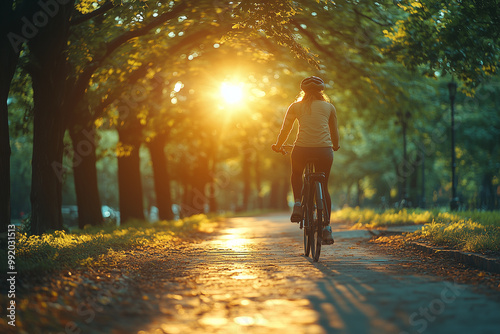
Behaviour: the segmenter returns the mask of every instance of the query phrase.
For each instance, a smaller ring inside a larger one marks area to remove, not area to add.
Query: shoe
[[[327,225],[323,230],[322,241],[322,245],[330,245],[334,243],[333,234],[331,227],[331,226]]]
[[[298,223],[302,221],[303,214],[302,213],[302,209],[301,205],[294,205],[293,210],[291,217],[291,222]]]

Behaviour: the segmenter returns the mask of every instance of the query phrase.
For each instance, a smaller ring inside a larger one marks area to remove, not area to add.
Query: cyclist
[[[340,149],[336,110],[323,91],[325,87],[324,81],[320,77],[312,76],[302,80],[300,86],[302,99],[291,104],[286,113],[276,144],[272,144],[272,149],[277,152],[281,151],[282,146],[287,140],[295,120],[298,120],[299,128],[291,156],[291,182],[295,202],[291,218],[291,222],[300,222],[302,218],[301,196],[302,188],[302,175],[307,162],[311,161],[315,163],[316,172],[324,172],[326,177],[325,184],[327,185],[333,159],[333,151]],[[323,240],[327,243],[334,243],[330,224],[323,229]],[[326,197],[329,216],[331,212],[331,198],[327,188]]]

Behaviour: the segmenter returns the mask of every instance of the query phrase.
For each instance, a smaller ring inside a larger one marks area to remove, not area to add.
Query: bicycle
[[[325,173],[315,173],[313,162],[307,162],[303,175],[302,199],[301,203],[303,216],[299,224],[300,229],[303,229],[304,254],[307,258],[310,253],[314,262],[318,262],[321,250],[323,229],[328,224],[330,219],[325,194],[326,189],[325,182]],[[283,145],[279,151],[284,155],[289,153],[293,147],[292,145]]]

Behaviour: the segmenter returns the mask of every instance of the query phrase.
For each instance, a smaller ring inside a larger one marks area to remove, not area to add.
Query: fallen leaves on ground
[[[143,323],[156,314],[161,313],[155,300],[162,298],[155,289],[158,277],[167,278],[175,284],[175,280],[183,275],[183,261],[175,256],[201,239],[195,234],[189,239],[176,238],[167,242],[141,246],[123,251],[110,251],[95,265],[48,273],[43,275],[27,277],[18,276],[16,296],[16,327],[8,326],[5,319],[0,320],[0,332],[25,334],[75,332],[85,333],[94,332],[97,327],[104,333],[119,333],[132,331],[139,317]],[[3,293],[0,297],[0,305],[6,305],[9,301]],[[120,323],[115,322],[119,317]]]

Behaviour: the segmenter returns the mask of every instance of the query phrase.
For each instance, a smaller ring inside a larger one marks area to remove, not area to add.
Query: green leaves
[[[500,24],[500,7],[497,1],[479,2],[470,0],[466,1],[444,3],[434,0],[427,0],[422,2],[404,1],[400,2],[399,6],[405,13],[402,18],[390,30],[386,30],[386,35],[392,43],[384,49],[385,54],[399,61],[412,70],[420,70],[421,65],[425,68],[422,73],[433,78],[437,71],[443,75],[448,73],[464,82],[471,93],[484,79],[497,71],[500,58],[500,34],[498,28]]]
[[[232,29],[241,29],[246,34],[250,34],[255,37],[262,35],[272,39],[277,44],[287,47],[297,57],[305,60],[315,67],[319,69],[319,63],[315,55],[306,47],[296,39],[295,35],[288,25],[291,19],[302,11],[300,3],[286,0],[278,1],[264,1],[260,2],[248,1],[242,1],[236,9],[234,15],[237,22]],[[235,37],[239,37],[242,35],[234,32],[230,36]]]

